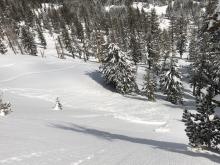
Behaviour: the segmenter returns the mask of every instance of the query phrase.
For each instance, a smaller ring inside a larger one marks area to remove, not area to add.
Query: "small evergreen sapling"
[[[54,109],[52,109],[58,111],[63,110],[63,107],[61,103],[60,102],[59,97],[56,98],[56,103]]]
[[[0,97],[0,116],[4,116],[8,115],[11,111],[11,104],[8,102],[5,103],[5,101],[4,103],[2,97]]]

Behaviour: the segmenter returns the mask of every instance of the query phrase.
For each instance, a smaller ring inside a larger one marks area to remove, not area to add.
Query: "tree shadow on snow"
[[[143,101],[148,101],[148,99],[147,98],[140,95],[124,95],[124,97],[131,99],[133,99]]]
[[[160,141],[149,139],[147,139],[132,137],[124,135],[112,133],[100,130],[89,128],[71,123],[67,123],[69,124],[50,124],[50,126],[56,128],[68,131],[72,131],[77,133],[86,134],[92,136],[94,136],[101,139],[110,141],[119,140],[132,143],[141,144],[150,146],[155,149],[159,149],[171,152],[187,155],[193,157],[201,157],[206,158],[216,163],[220,163],[220,156],[215,155],[213,154],[201,153],[197,153],[190,151],[187,150],[187,146],[188,145],[179,143],[171,142]]]
[[[112,92],[116,92],[114,88],[110,85],[106,85],[104,78],[102,77],[100,71],[97,70],[92,72],[87,72],[86,75],[87,75],[93,80],[99,84],[104,88],[111,91]]]

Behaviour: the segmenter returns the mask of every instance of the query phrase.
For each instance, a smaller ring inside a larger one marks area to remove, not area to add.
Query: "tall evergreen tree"
[[[140,43],[138,43],[136,38],[133,36],[132,36],[130,40],[130,53],[133,60],[135,64],[135,65],[139,62],[140,62],[142,58],[142,54],[141,47]]]
[[[155,94],[156,86],[156,82],[153,76],[153,75],[149,69],[146,74],[144,76],[144,84],[143,89],[144,95],[146,95],[149,101],[155,101]]]
[[[176,47],[178,52],[179,52],[181,59],[183,55],[183,54],[186,50],[187,34],[187,21],[183,14],[181,14],[181,16],[177,18],[176,19],[175,23],[176,29],[175,27],[176,33]]]
[[[213,148],[215,149],[219,147],[220,141],[220,119],[219,117],[215,115],[215,106],[212,102],[213,95],[214,91],[212,87],[208,88],[208,93],[202,100],[200,99],[197,100],[197,113],[195,114],[190,113],[187,111],[184,112],[183,117],[183,121],[185,122],[186,128],[185,130],[190,142],[190,145],[194,147],[202,147]]]
[[[158,45],[160,38],[160,33],[158,17],[155,9],[153,9],[151,10],[150,21],[150,28],[147,37],[147,41],[148,59],[149,69],[152,69],[152,67],[156,66],[157,63],[160,57],[160,52],[159,43]]]
[[[128,94],[137,90],[137,86],[135,80],[136,69],[132,61],[126,53],[121,51],[119,47],[118,46],[114,44],[110,44],[108,49],[109,49],[107,57],[104,60],[100,68],[104,78],[105,78],[107,83],[113,86],[116,90],[118,92],[122,94]]]
[[[190,61],[195,61],[196,60],[196,56],[198,51],[197,42],[197,36],[196,31],[197,30],[193,29],[191,35],[189,45],[189,57],[188,57]]]
[[[183,102],[182,98],[183,92],[182,93],[183,87],[181,82],[181,78],[178,72],[174,63],[175,62],[171,63],[171,68],[167,72],[162,75],[161,74],[160,85],[162,90],[167,96],[167,100],[174,104],[178,104],[178,103],[182,104]]]
[[[67,28],[65,27],[67,26],[63,26],[62,31],[62,36],[61,34],[62,38],[62,41],[65,48],[69,53],[71,53],[73,58],[75,58],[74,49],[72,45],[72,41],[69,33]]]
[[[26,53],[30,54],[31,55],[37,55],[37,47],[35,43],[35,40],[33,34],[28,27],[24,26],[23,26],[21,30],[21,39],[22,45]]]

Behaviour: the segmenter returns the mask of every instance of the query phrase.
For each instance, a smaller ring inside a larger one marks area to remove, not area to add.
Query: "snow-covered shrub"
[[[2,96],[0,96],[0,116],[4,116],[8,115],[11,111],[11,104],[8,102],[3,102]]]
[[[187,135],[189,139],[189,144],[193,147],[220,149],[220,148],[218,148],[220,144],[220,118],[216,115],[214,110],[215,106],[212,102],[212,97],[213,99],[212,93],[213,93],[209,88],[208,94],[201,100],[197,99],[197,113],[194,114],[189,112],[186,109],[183,114],[183,122],[185,122],[186,128],[185,130]]]
[[[54,110],[58,111],[63,110],[63,107],[61,103],[60,102],[59,97],[56,98],[56,103],[53,109]]]
[[[136,73],[136,68],[133,63],[131,59],[129,58],[125,52],[121,51],[119,47],[118,46],[114,44],[110,44],[108,50],[108,54],[107,56],[100,67],[100,69],[107,83],[112,85],[119,93],[126,94],[133,92],[137,90],[137,85],[135,81]]]

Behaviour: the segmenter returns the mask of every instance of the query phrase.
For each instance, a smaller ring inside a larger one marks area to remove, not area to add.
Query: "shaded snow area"
[[[220,155],[203,151],[195,151],[188,148],[188,140],[184,131],[185,127],[181,121],[181,117],[183,112],[183,107],[170,104],[164,100],[164,96],[159,93],[157,94],[158,102],[148,102],[145,97],[135,96],[123,96],[112,91],[110,87],[105,86],[100,74],[97,70],[99,65],[95,62],[85,63],[78,61],[64,60],[60,60],[53,57],[42,58],[29,56],[0,56],[0,88],[4,93],[4,100],[10,100],[13,112],[6,116],[0,118],[0,165],[113,165],[188,165],[192,164],[209,165],[220,164]],[[189,86],[185,90],[185,97],[184,101],[189,104],[193,100]],[[52,111],[56,102],[56,98],[59,98],[62,105],[62,111]],[[138,80],[144,73],[140,66]],[[183,61],[181,65],[186,65]]]

